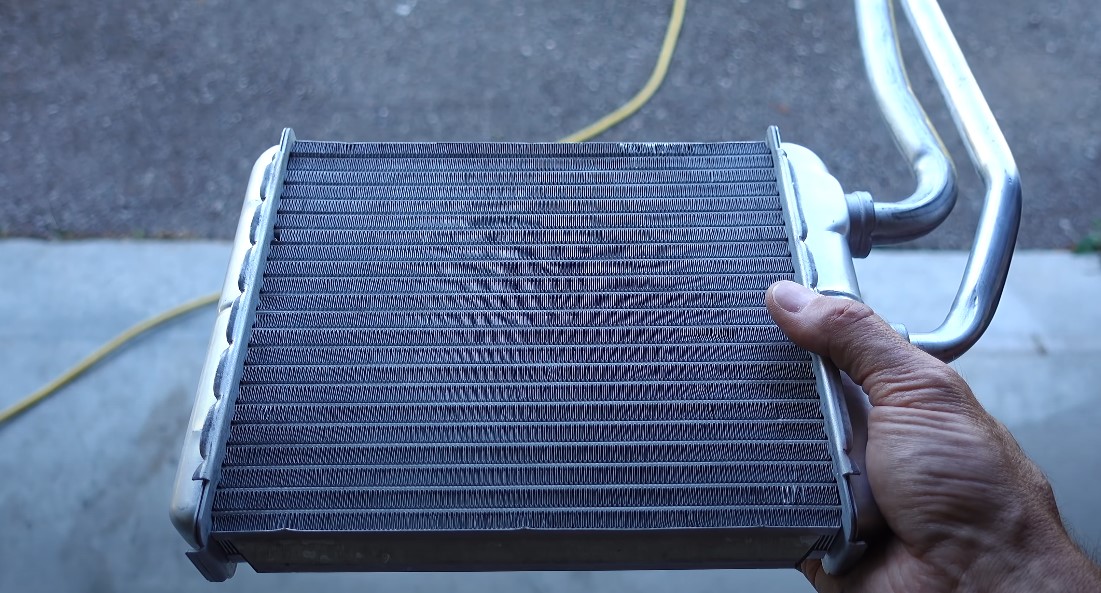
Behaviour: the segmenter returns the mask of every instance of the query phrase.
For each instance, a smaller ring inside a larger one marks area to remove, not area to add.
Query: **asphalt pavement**
[[[230,238],[251,163],[289,125],[303,138],[339,140],[493,140],[550,141],[587,124],[632,96],[650,74],[668,18],[670,1],[559,2],[398,0],[363,2],[105,0],[90,2],[0,0],[0,236]],[[892,200],[910,192],[911,176],[893,145],[865,82],[851,3],[843,0],[691,1],[667,81],[647,107],[601,139],[706,141],[760,139],[769,124],[779,125],[785,139],[818,151],[845,186]],[[1014,151],[1022,172],[1026,202],[1020,246],[1066,249],[1101,223],[1101,14],[1095,0],[943,2],[945,11]],[[961,171],[961,198],[953,219],[917,246],[962,249],[970,244],[982,190],[909,35],[903,39],[917,92],[925,101]]]

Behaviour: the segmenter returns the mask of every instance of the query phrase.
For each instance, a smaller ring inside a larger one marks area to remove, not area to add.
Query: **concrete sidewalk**
[[[0,591],[182,591],[208,587],[183,555],[186,546],[167,521],[167,504],[182,435],[213,318],[213,309],[193,314],[139,340],[53,398],[0,430],[0,533]],[[1050,476],[1066,519],[1078,539],[1091,551],[1101,550],[1101,516],[1096,494],[1101,491],[1101,364],[1101,306],[1101,266],[1097,257],[1051,252],[1019,252],[998,316],[983,342],[957,364],[985,405],[1008,426]],[[126,327],[178,303],[219,289],[229,251],[227,242],[108,242],[46,243],[13,239],[0,242],[0,307],[6,320],[0,327],[1,408],[46,382]],[[244,566],[221,590],[438,591],[502,592],[587,590],[613,593],[621,591],[810,590],[796,571],[737,571],[584,573],[257,575]],[[865,297],[887,317],[920,331],[935,326],[950,302],[967,255],[954,252],[883,252],[858,265]]]

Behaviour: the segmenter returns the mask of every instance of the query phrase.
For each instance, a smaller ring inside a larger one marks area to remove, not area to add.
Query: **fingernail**
[[[815,292],[799,284],[788,281],[782,281],[775,284],[772,290],[772,295],[774,300],[781,308],[792,313],[797,313],[817,296]]]

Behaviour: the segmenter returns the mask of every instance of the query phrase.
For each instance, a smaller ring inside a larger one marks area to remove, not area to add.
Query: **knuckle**
[[[967,419],[969,425],[979,429],[986,426],[988,416],[975,399],[965,380],[951,367],[938,361],[923,365],[911,359],[908,364],[903,364],[891,371],[884,370],[882,377],[878,377],[884,388],[890,395],[886,399],[899,406],[920,408],[948,413]]]
[[[940,363],[921,364],[911,359],[903,362],[890,369],[886,369],[894,379],[894,383],[900,389],[917,392],[928,392],[932,394],[952,394],[954,399],[964,385],[962,380],[957,373],[948,366]]]
[[[866,304],[857,301],[833,298],[829,308],[825,312],[822,322],[822,327],[830,337],[831,347],[845,348],[855,353],[864,352],[875,349],[880,340],[874,337],[877,333],[874,326],[878,318],[872,309]]]
[[[836,299],[834,305],[828,312],[825,320],[828,327],[835,331],[844,331],[863,325],[869,320],[874,319],[875,314],[869,306],[863,303],[846,299]]]
[[[951,366],[941,363],[930,364],[921,371],[924,374],[925,380],[930,387],[940,390],[954,392],[962,394],[969,392],[969,388],[961,376]]]

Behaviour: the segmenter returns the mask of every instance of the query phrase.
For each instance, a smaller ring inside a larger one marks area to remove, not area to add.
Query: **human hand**
[[[861,302],[821,296],[793,282],[777,282],[766,293],[767,306],[778,326],[797,344],[829,359],[867,393],[873,408],[869,411],[866,472],[874,497],[892,533],[870,547],[865,558],[848,574],[841,576],[826,575],[820,561],[805,561],[800,568],[819,592],[1064,591],[1101,591],[1101,571],[1072,542],[1061,522],[1050,485],[1036,465],[1023,452],[1008,430],[982,408],[967,384],[951,367],[913,346]]]

